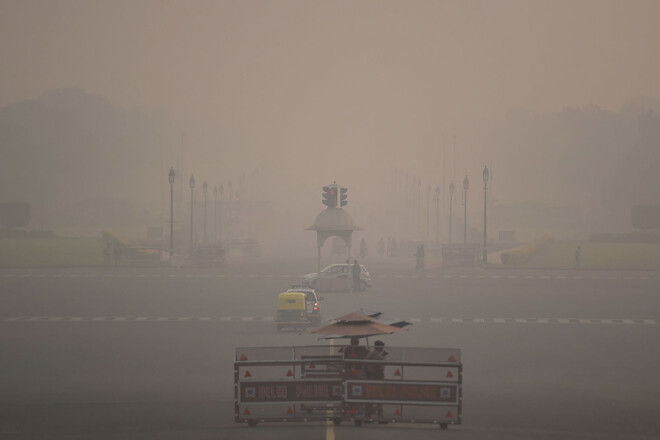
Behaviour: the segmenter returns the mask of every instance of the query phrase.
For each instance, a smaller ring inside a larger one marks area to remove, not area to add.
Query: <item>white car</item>
[[[353,286],[352,273],[352,264],[333,264],[326,267],[318,273],[310,273],[303,278],[303,284],[307,285],[318,291],[346,291],[351,290]],[[363,265],[359,265],[361,269],[359,291],[363,291],[368,287],[372,287],[371,277],[369,273]]]

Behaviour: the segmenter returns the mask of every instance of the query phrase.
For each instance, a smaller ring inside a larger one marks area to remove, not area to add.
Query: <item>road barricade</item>
[[[352,420],[358,426],[365,422],[435,423],[444,429],[450,424],[460,424],[462,415],[462,362],[460,349],[442,348],[387,347],[385,360],[369,360],[344,357],[346,346],[325,345],[321,346],[275,347],[240,347],[236,349],[234,362],[235,396],[235,422],[246,422],[252,426],[260,422],[332,421],[336,424]],[[383,374],[375,380],[368,372],[377,367]]]

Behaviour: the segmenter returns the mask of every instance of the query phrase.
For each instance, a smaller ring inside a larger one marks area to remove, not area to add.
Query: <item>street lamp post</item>
[[[482,174],[484,185],[484,233],[483,256],[483,265],[487,264],[487,204],[487,184],[489,177],[489,169],[485,166]]]
[[[190,244],[191,250],[193,247],[193,214],[194,198],[194,194],[195,182],[194,175],[191,175],[189,182],[189,184],[191,192],[191,202],[190,223]]]
[[[204,203],[203,216],[204,214],[203,223],[203,243],[206,244],[207,240],[207,227],[206,229],[207,221],[207,196],[208,186],[206,181],[204,181],[203,185]]]
[[[222,208],[223,202],[223,198],[224,188],[223,184],[220,184],[219,189],[220,199],[221,205],[220,224],[220,229],[219,233],[220,243],[222,240],[222,224],[223,212],[224,212]]]
[[[429,238],[430,224],[430,199],[431,189],[430,185],[428,186],[427,187],[427,203],[426,224],[426,236],[427,240]]]
[[[213,193],[214,195],[214,242],[217,242],[217,197],[218,189],[217,185],[214,185]]]
[[[440,194],[440,190],[439,186],[436,186],[435,192],[435,196],[436,218],[436,223],[435,240],[437,244],[439,241],[439,212]]]
[[[464,195],[464,243],[462,244],[466,245],[467,243],[467,193],[469,186],[469,181],[467,175],[466,175],[463,181]]]
[[[173,254],[173,187],[175,179],[175,172],[172,166],[169,172],[169,181],[171,189],[171,202],[170,225],[170,248],[169,253],[171,257]]]
[[[454,181],[451,181],[449,186],[450,200],[449,221],[449,238],[448,242],[451,246],[452,240],[452,231],[453,201],[453,195],[455,190],[455,186],[453,182]]]

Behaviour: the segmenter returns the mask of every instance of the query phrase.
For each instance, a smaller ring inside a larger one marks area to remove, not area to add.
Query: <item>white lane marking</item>
[[[511,279],[517,279],[518,277],[518,275],[510,275],[506,278]]]
[[[254,274],[250,274],[249,276],[248,274],[248,278],[255,278],[258,276]]]
[[[145,274],[136,274],[135,276],[138,278],[144,278],[145,276]]]
[[[226,276],[223,274],[220,274],[216,275],[216,278],[223,278]]]
[[[526,278],[524,279],[533,279],[536,277],[532,275],[528,275],[524,277]]]
[[[194,317],[190,316],[178,317],[124,317],[80,316],[76,317],[20,316],[0,318],[0,322],[127,322],[134,322],[138,321],[159,322],[167,321],[171,322],[210,321],[214,320],[226,322],[236,319],[245,322],[274,321],[273,316],[257,317],[253,316],[236,318],[228,317]],[[444,318],[432,317],[430,318],[408,318],[407,320],[414,323],[426,322],[435,323],[463,323],[467,322],[480,324],[497,323],[501,324],[514,322],[521,324],[550,324],[554,323],[565,324],[595,324],[614,325],[618,324],[633,325],[656,325],[659,320],[645,319],[624,319],[550,318],[474,318],[470,319],[458,318]]]

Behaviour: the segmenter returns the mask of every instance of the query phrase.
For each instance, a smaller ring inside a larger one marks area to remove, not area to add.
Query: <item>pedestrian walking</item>
[[[352,267],[353,293],[354,292],[360,291],[361,277],[361,268],[356,259],[353,264]]]
[[[416,259],[417,257],[416,264],[416,269],[420,270],[424,270],[424,246],[425,245],[421,244],[417,246]]]
[[[581,246],[578,245],[575,251],[575,269],[579,269],[580,267],[580,262]]]

